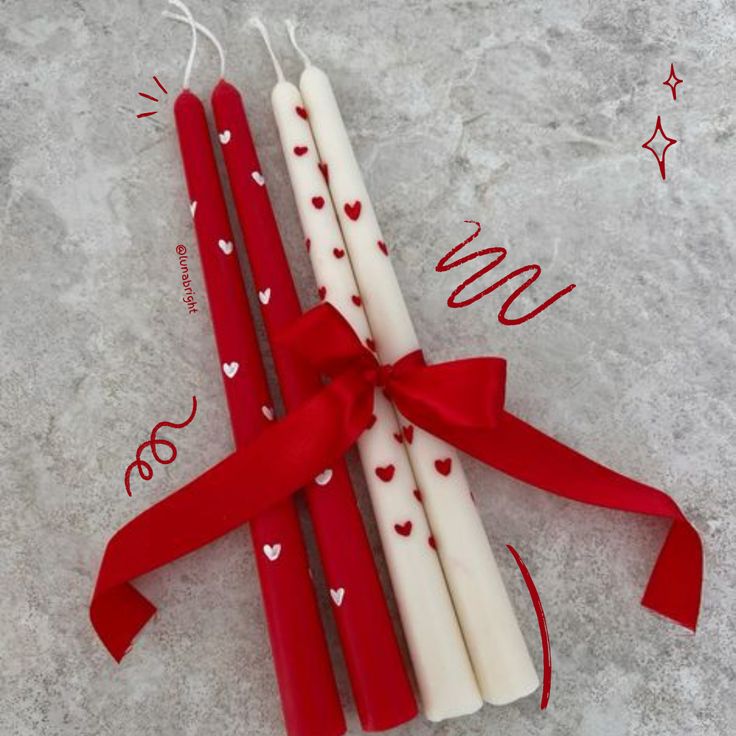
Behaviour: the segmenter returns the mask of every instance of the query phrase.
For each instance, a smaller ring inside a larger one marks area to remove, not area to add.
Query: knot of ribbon
[[[119,662],[138,632],[157,609],[132,584],[133,580],[219,538],[291,495],[345,453],[371,421],[375,390],[384,390],[405,419],[492,467],[538,488],[579,502],[668,519],[672,522],[641,601],[645,606],[694,630],[699,613],[702,581],[702,547],[699,535],[673,500],[663,492],[614,472],[551,438],[504,410],[506,361],[497,357],[470,358],[431,365],[426,364],[420,351],[411,352],[391,365],[382,365],[333,306],[325,303],[307,312],[282,334],[283,346],[332,380],[300,407],[266,429],[251,444],[236,451],[198,477],[137,516],[116,532],[105,549],[90,607],[91,622],[107,648]],[[290,462],[273,462],[288,446]]]

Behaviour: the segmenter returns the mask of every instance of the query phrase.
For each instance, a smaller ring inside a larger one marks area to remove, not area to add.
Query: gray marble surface
[[[276,48],[292,80],[300,69],[279,22],[286,16],[301,20],[303,44],[333,80],[426,352],[434,359],[495,352],[509,358],[508,406],[516,413],[607,464],[668,490],[703,533],[706,575],[700,627],[696,637],[640,608],[638,601],[666,529],[663,523],[568,503],[466,462],[482,514],[537,661],[542,658],[533,610],[505,543],[512,543],[527,561],[543,597],[552,641],[554,677],[550,708],[541,713],[538,697],[436,726],[418,719],[396,732],[407,735],[722,736],[736,731],[734,708],[734,397],[734,183],[734,2],[483,2],[305,1],[193,2],[193,12],[221,36],[229,54],[230,79],[244,89],[264,168],[304,304],[313,304],[315,293],[268,104],[273,72],[260,39],[244,26],[254,10],[273,28]],[[103,546],[115,527],[231,451],[232,443],[207,311],[189,316],[181,300],[176,243],[194,244],[171,114],[188,50],[187,29],[160,18],[165,2],[6,0],[0,4],[0,179],[1,247],[0,473],[3,510],[0,525],[0,733],[4,735],[278,735],[282,727],[247,530],[240,531],[140,581],[161,611],[120,667],[109,658],[88,624],[87,605]],[[539,262],[544,275],[513,312],[519,314],[571,281],[577,289],[531,322],[503,327],[495,318],[510,286],[464,310],[448,310],[445,299],[461,278],[433,270],[439,256],[469,234],[467,217],[484,223],[483,243],[509,247],[505,269]],[[126,497],[122,472],[156,421],[186,416],[193,393],[201,402],[195,422],[175,437],[180,457]],[[652,155],[641,149],[659,115],[676,144],[668,154],[668,180],[661,181]],[[206,95],[217,76],[216,57],[204,43],[194,71],[193,89]],[[330,639],[352,734],[359,731],[330,621]],[[683,80],[676,103],[663,83],[673,60]],[[169,88],[157,107],[136,95],[156,92],[153,73]],[[193,281],[202,296],[202,274],[193,258]],[[364,507],[366,489],[353,464]]]

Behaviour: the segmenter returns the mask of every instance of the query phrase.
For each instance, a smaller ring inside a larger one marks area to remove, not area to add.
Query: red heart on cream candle
[[[301,118],[306,120],[308,118],[308,114],[306,109],[304,107],[300,106],[296,106],[295,110],[296,110],[297,113]]]
[[[324,300],[326,296],[327,290],[325,286],[320,286],[318,289],[318,293],[320,301],[324,301]]]
[[[362,206],[360,201],[356,200],[353,204],[345,203],[344,208],[345,213],[351,220],[355,221],[359,218],[361,211]]]
[[[408,425],[403,428],[404,436],[408,444],[411,444],[413,440],[413,435],[414,429],[412,425]]]
[[[340,259],[344,257],[345,253],[346,252],[342,249],[336,248],[333,249],[333,254],[335,258]]]
[[[319,196],[317,196],[312,198],[312,203],[315,208],[319,210],[320,208],[321,210],[324,205],[325,201],[324,201],[323,197]]]
[[[293,150],[296,156],[302,156],[306,154],[308,150],[308,146],[295,146]]]
[[[388,249],[386,243],[383,241],[377,241],[377,244],[379,248],[383,253],[384,255],[388,256]]]
[[[328,166],[326,162],[320,162],[319,161],[318,166],[324,178],[326,183],[330,182],[329,181],[329,175]]]
[[[403,437],[401,433],[402,432],[394,432],[393,435],[394,439],[399,443],[403,443]]]
[[[311,240],[310,238],[306,238],[305,242],[305,246],[308,253],[309,252],[311,248]]]
[[[390,482],[394,476],[395,470],[394,465],[390,464],[384,467],[380,466],[375,468],[375,473],[379,479],[385,482]]]
[[[435,539],[431,534],[428,538],[428,543],[430,547],[434,550],[438,549],[437,548],[437,545]]]
[[[402,536],[408,537],[411,533],[413,525],[411,521],[407,521],[402,524],[395,524],[394,528],[397,533]]]
[[[420,490],[418,489],[414,489],[413,494],[419,503],[423,503],[422,495]]]
[[[362,300],[360,296],[358,295],[352,295],[351,300],[356,306],[360,307],[362,304]]]
[[[451,458],[447,458],[435,461],[434,465],[436,469],[441,475],[446,476],[450,474],[451,470],[452,462]]]

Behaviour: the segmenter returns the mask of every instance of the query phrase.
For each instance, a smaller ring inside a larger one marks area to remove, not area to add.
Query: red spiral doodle
[[[176,459],[177,451],[174,443],[168,440],[156,438],[157,432],[163,427],[169,427],[175,429],[180,429],[189,425],[194,418],[197,408],[196,396],[192,396],[192,409],[188,418],[181,423],[162,421],[156,424],[150,433],[150,439],[139,446],[136,452],[136,459],[125,470],[125,486],[128,496],[132,496],[130,488],[130,476],[133,469],[137,469],[141,479],[148,482],[153,476],[153,469],[151,464],[141,458],[141,453],[150,446],[152,456],[156,462],[163,465],[170,464]],[[156,448],[162,445],[169,449],[171,454],[168,458],[162,457]]]
[[[543,311],[556,301],[574,289],[576,285],[571,284],[564,288],[522,317],[510,318],[506,315],[514,300],[538,279],[542,270],[538,264],[530,264],[516,269],[473,296],[459,301],[456,298],[465,288],[482,277],[503,261],[507,254],[507,250],[500,246],[486,248],[463,256],[451,262],[452,257],[466,245],[475,239],[481,232],[481,223],[471,220],[465,220],[464,222],[476,225],[477,229],[471,236],[454,247],[438,261],[435,270],[439,272],[445,272],[482,256],[491,255],[496,257],[459,285],[448,298],[447,303],[450,308],[461,308],[469,305],[497,289],[516,277],[526,273],[532,273],[504,302],[498,314],[498,322],[508,326],[517,325],[531,319]]]

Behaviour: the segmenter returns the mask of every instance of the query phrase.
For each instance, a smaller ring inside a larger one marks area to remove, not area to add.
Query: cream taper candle
[[[428,719],[436,721],[473,712],[483,704],[430,531],[395,412],[381,391],[375,392],[374,424],[358,439],[358,449],[418,686],[423,712]],[[272,92],[272,105],[307,247],[317,282],[320,299],[329,301],[344,315],[358,335],[370,346],[372,338],[326,182],[330,173],[319,161],[303,101],[297,87],[285,81],[279,65],[269,46],[279,80]],[[268,46],[267,34],[261,24],[253,23],[259,28]]]
[[[430,525],[482,695],[491,704],[504,704],[529,694],[537,688],[539,681],[458,457],[450,446],[418,428],[409,429],[406,447],[422,494]],[[328,185],[380,358],[387,365],[420,347],[390,261],[385,243],[327,75],[312,65],[298,47],[306,66],[300,78],[300,88],[321,160],[329,173]]]

